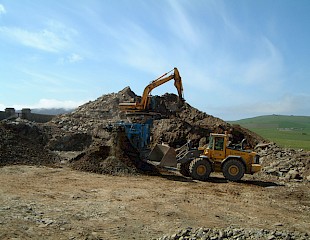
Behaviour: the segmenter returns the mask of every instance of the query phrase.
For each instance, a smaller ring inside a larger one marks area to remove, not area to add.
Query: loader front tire
[[[190,169],[189,169],[191,161],[187,161],[189,162],[183,163],[180,164],[180,168],[179,170],[182,175],[186,177],[190,177],[191,176],[190,173]]]
[[[244,176],[245,172],[245,167],[243,163],[237,159],[231,159],[224,163],[222,170],[224,176],[227,180],[234,181],[238,181]]]
[[[190,174],[192,178],[197,180],[204,181],[208,179],[212,170],[212,167],[210,162],[202,158],[195,158],[190,164],[189,170],[190,168]]]

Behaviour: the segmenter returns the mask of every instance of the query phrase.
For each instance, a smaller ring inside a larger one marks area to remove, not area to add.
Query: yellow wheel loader
[[[189,143],[180,148],[175,150],[166,145],[157,145],[149,155],[149,160],[152,162],[157,162],[158,166],[178,167],[181,174],[188,177],[192,177],[194,179],[203,181],[207,180],[212,172],[222,172],[226,179],[232,181],[239,181],[246,174],[253,174],[261,170],[261,166],[259,163],[259,155],[255,152],[244,149],[244,140],[239,145],[230,145],[228,134],[221,134],[211,133],[208,147],[198,148],[199,149],[191,148]]]

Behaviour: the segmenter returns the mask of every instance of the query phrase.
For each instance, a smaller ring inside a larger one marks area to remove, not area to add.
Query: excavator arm
[[[124,111],[134,112],[139,111],[145,111],[148,109],[149,101],[149,97],[152,90],[157,87],[173,79],[175,80],[174,85],[177,89],[178,93],[180,99],[183,100],[183,87],[181,77],[177,68],[175,68],[172,70],[164,74],[158,78],[154,80],[148,85],[145,88],[142,95],[141,100],[140,102],[132,103],[120,103],[119,105],[121,110]],[[173,71],[173,74],[172,74],[168,76],[166,75]]]
[[[140,104],[142,107],[143,105],[143,109],[146,109],[148,100],[147,100],[152,90],[157,87],[173,79],[175,80],[175,83],[174,84],[177,89],[178,93],[180,99],[183,99],[183,90],[182,81],[179,72],[177,68],[173,68],[175,69],[171,70],[175,72],[174,73],[166,77],[165,76],[169,74],[171,71],[169,72],[166,73],[158,78],[154,80],[148,85],[145,87]]]

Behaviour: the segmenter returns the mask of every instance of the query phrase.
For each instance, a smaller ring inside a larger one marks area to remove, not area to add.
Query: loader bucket
[[[171,167],[177,167],[176,153],[175,149],[168,146],[169,145],[157,144],[153,149],[148,157],[149,160],[153,165]]]

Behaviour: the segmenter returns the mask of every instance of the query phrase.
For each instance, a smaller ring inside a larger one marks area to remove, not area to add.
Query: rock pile
[[[74,112],[57,116],[48,124],[55,124],[59,128],[66,131],[73,132],[77,132],[88,133],[96,137],[104,138],[108,138],[107,133],[103,128],[110,122],[115,122],[121,120],[126,120],[125,114],[119,111],[119,103],[121,102],[130,101],[137,96],[128,87],[117,93],[113,93],[104,95],[100,97],[94,101],[91,101],[77,108]]]
[[[263,239],[270,240],[281,239],[285,239],[290,240],[288,239],[304,240],[309,239],[309,235],[306,233],[293,232],[276,230],[258,229],[249,229],[228,227],[224,229],[216,228],[200,228],[196,229],[188,228],[181,230],[179,232],[169,236],[167,235],[157,239],[160,240],[205,240],[209,239],[212,240],[233,239],[237,239],[241,240],[246,239]]]
[[[77,170],[93,172],[103,174],[119,175],[128,174],[137,174],[142,172],[146,173],[149,172],[153,174],[157,174],[158,170],[153,166],[145,162],[139,161],[139,155],[136,151],[131,145],[126,138],[125,133],[118,133],[112,132],[110,142],[104,143],[108,145],[104,145],[101,143],[95,142],[92,146],[71,160],[70,164],[73,168]]]
[[[105,128],[108,123],[126,119],[125,114],[119,111],[119,102],[132,101],[139,97],[128,87],[119,92],[104,95],[77,108],[74,112],[57,116],[50,122],[45,124],[37,124],[20,119],[1,124],[0,131],[1,144],[0,149],[1,165],[21,163],[38,164],[47,164],[59,161],[55,152],[78,151],[71,164],[76,169],[102,173],[137,172],[143,168],[150,170],[150,166],[140,166],[137,160],[138,155],[129,145],[125,137],[120,141],[126,143],[122,146],[115,144],[115,139]],[[232,125],[220,119],[202,112],[185,102],[180,102],[176,94],[164,94],[166,95],[153,97],[155,101],[154,111],[160,115],[159,119],[155,120],[152,132],[152,145],[162,142],[166,142],[173,147],[181,146],[189,140],[196,146],[206,143],[210,132],[222,133],[228,130],[233,135],[232,143],[239,143],[243,138],[247,139],[248,145],[252,148],[265,139],[252,132],[237,125]],[[309,162],[309,152],[297,151],[289,149],[282,149],[273,144],[261,145],[258,149],[264,168],[264,173],[288,180],[309,180],[310,171]]]
[[[59,159],[56,154],[49,150],[46,146],[48,142],[48,137],[46,133],[37,125],[33,123],[20,119],[16,119],[15,121],[0,122],[0,166],[15,164],[43,165],[50,165],[59,162]]]
[[[73,159],[71,160],[71,164],[72,168],[77,170],[84,171],[92,172],[102,174],[120,175],[123,174],[137,174],[137,169],[133,164],[127,156],[117,157],[111,155],[111,147],[102,145],[102,146],[93,147],[82,153]]]
[[[114,149],[113,154],[109,153],[109,155],[126,163],[127,167],[119,163],[117,167],[106,164],[107,155],[99,156],[102,148],[115,146],[111,140],[111,133],[105,129],[108,123],[115,122],[123,120],[127,121],[125,114],[119,110],[119,102],[133,101],[139,97],[128,87],[118,92],[104,95],[94,101],[89,102],[81,106],[72,113],[57,116],[51,122],[46,125],[52,128],[56,128],[67,134],[63,135],[56,131],[49,144],[49,147],[54,150],[66,151],[70,150],[73,151],[72,146],[77,147],[78,145],[75,139],[81,141],[80,147],[75,151],[81,151],[83,147],[88,149],[84,156],[80,155],[73,165],[75,169],[94,171],[102,173],[108,173],[123,171],[133,172],[133,166],[138,167],[137,171],[141,170],[141,166],[136,162],[138,154],[128,155],[134,149],[125,148],[120,148]],[[158,113],[159,119],[154,121],[152,131],[152,145],[162,142],[166,142],[173,147],[177,147],[183,145],[190,139],[194,146],[198,146],[201,139],[205,141],[210,132],[224,133],[224,131],[230,130],[234,136],[233,143],[240,142],[243,138],[247,138],[250,146],[253,147],[259,142],[264,141],[261,137],[238,126],[233,126],[222,120],[200,111],[185,102],[180,102],[178,96],[174,94],[164,94],[166,95],[153,97],[154,102],[153,111]],[[143,165],[142,168],[150,169],[150,166]],[[98,162],[94,162],[94,157],[98,157]],[[92,135],[92,141],[88,138]],[[130,165],[128,159],[132,161]],[[118,168],[122,166],[122,171]]]
[[[200,111],[186,103],[180,103],[176,94],[166,94],[162,96],[154,96],[155,105],[153,110],[160,115],[160,120],[154,120],[153,137],[153,143],[157,143],[163,141],[174,147],[185,144],[190,139],[194,145],[198,145],[201,138],[205,138],[211,132],[223,133],[225,131],[230,130],[234,136],[233,143],[239,143],[243,138],[247,138],[250,147],[254,147],[258,143],[265,140],[254,133],[239,126],[233,126],[222,120]],[[104,95],[94,101],[85,104],[81,106],[72,113],[58,116],[50,122],[66,131],[87,133],[100,138],[104,141],[108,141],[110,136],[104,129],[107,123],[122,120],[126,120],[126,116],[119,109],[118,104],[121,102],[132,101],[138,96],[128,87],[119,92],[110,94]]]
[[[247,139],[247,143],[249,147],[254,148],[257,143],[264,142],[264,139],[256,134],[238,125],[231,125],[223,120],[207,114],[191,106],[185,102],[181,104],[179,103],[178,96],[173,94],[164,94],[166,95],[156,97],[156,103],[155,110],[161,114],[161,120],[154,120],[153,140],[155,144],[161,141],[166,142],[173,147],[181,146],[187,142],[190,139],[194,146],[198,146],[201,139],[207,140],[206,139],[211,132],[220,133],[225,133],[223,132],[228,131],[233,135],[232,144],[240,143],[244,137]]]
[[[308,152],[301,150],[287,149],[278,147],[274,142],[269,144],[264,144],[258,145],[257,149],[256,149],[261,157],[260,160],[263,166],[263,172],[266,174],[278,177],[281,180],[305,180],[310,181],[310,152]]]

